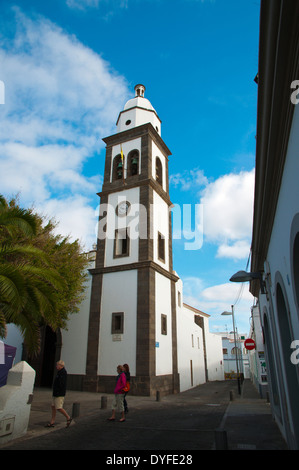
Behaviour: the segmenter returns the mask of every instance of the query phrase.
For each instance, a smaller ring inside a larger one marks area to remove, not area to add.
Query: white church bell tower
[[[117,120],[117,130],[115,134],[103,139],[106,145],[104,180],[101,193],[98,242],[95,268],[91,270],[92,280],[86,373],[84,390],[113,393],[117,364],[128,363],[131,374],[131,393],[138,395],[154,395],[158,389],[163,393],[176,393],[179,389],[177,362],[177,341],[175,287],[178,277],[173,273],[172,256],[172,235],[168,173],[168,158],[171,153],[161,138],[161,122],[155,110],[145,95],[145,87],[139,83],[135,88],[135,97],[127,101]]]

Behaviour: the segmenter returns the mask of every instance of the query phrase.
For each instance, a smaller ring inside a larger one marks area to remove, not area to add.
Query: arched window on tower
[[[162,165],[161,161],[159,157],[156,157],[156,180],[162,187]]]
[[[123,177],[123,162],[120,154],[119,154],[114,157],[113,164],[112,177],[112,181],[116,181],[122,179]]]
[[[131,176],[138,175],[139,173],[139,154],[138,150],[131,150],[133,151],[129,152],[127,162],[128,160],[128,172],[127,176],[129,177]]]

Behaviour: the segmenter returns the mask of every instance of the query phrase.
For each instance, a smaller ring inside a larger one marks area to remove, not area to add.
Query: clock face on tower
[[[116,208],[116,214],[119,216],[123,216],[127,215],[130,207],[130,203],[126,201],[122,201],[121,204],[120,202]]]

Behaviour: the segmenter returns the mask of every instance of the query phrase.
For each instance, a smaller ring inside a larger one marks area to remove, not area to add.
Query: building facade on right
[[[273,415],[285,438],[290,449],[299,449],[299,349],[296,355],[299,344],[299,2],[295,0],[261,0],[258,88],[256,171],[251,273],[262,272],[262,281],[251,281],[250,291],[258,299],[265,346],[266,358],[270,397]]]

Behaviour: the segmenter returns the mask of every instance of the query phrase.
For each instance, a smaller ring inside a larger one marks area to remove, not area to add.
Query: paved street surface
[[[60,414],[57,418],[57,426],[49,430],[44,427],[50,418],[51,391],[42,389],[35,390],[27,436],[0,447],[1,450],[106,450],[105,455],[128,455],[125,451],[148,451],[152,454],[158,451],[167,451],[171,454],[182,452],[187,455],[186,451],[211,450],[220,450],[218,441],[215,445],[215,431],[220,428],[222,438],[224,429],[228,449],[235,450],[240,449],[253,450],[257,449],[286,450],[286,445],[275,422],[272,418],[270,405],[260,398],[251,382],[246,380],[242,392],[242,396],[238,395],[236,382],[232,381],[211,382],[179,394],[166,396],[157,401],[155,397],[135,397],[128,395],[129,412],[126,416],[126,421],[122,423],[116,419],[113,423],[106,420],[111,414],[112,395],[67,391],[65,407],[71,415],[73,403],[80,402],[80,416],[75,419],[69,428],[65,428],[65,420]],[[107,397],[107,409],[101,409],[102,396]],[[234,391],[235,401],[230,401],[230,391]]]

